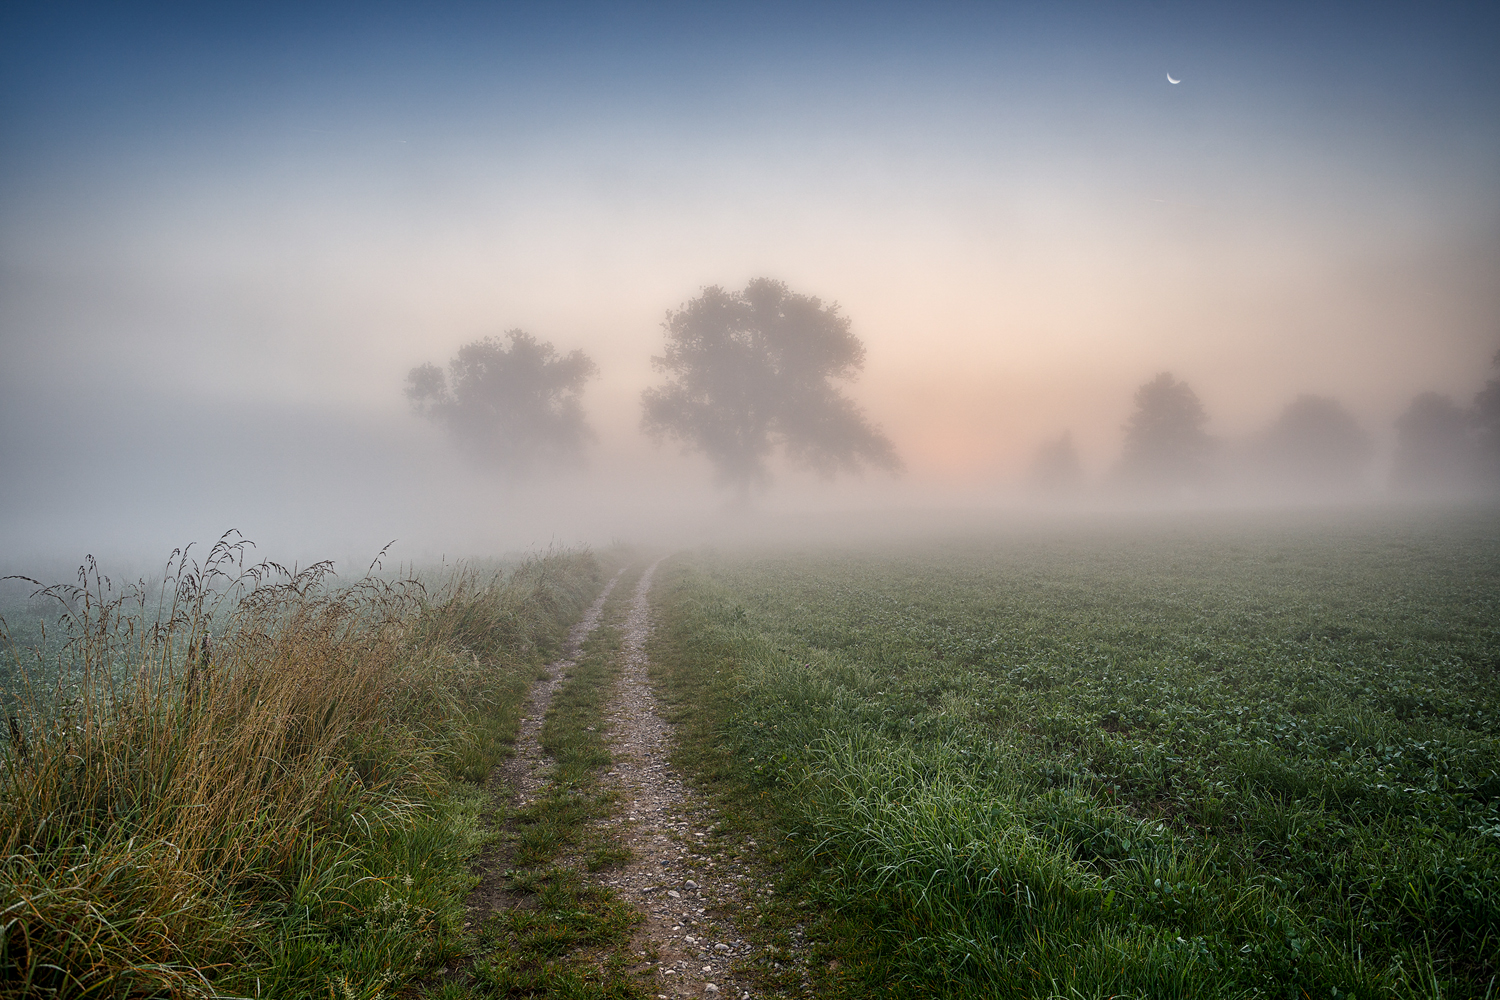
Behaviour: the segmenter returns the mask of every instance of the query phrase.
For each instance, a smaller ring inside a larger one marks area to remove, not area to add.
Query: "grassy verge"
[[[639,568],[622,576],[601,614],[600,623],[554,694],[541,728],[540,743],[550,762],[550,782],[538,798],[502,821],[510,846],[504,884],[513,904],[479,926],[469,975],[433,995],[447,999],[507,997],[641,998],[654,995],[650,979],[630,970],[636,961],[626,948],[641,917],[609,889],[587,882],[580,873],[602,871],[629,860],[629,853],[607,830],[594,823],[615,811],[615,797],[601,786],[600,774],[613,760],[606,747],[604,717],[621,670],[621,640],[617,626],[625,613]]]
[[[233,576],[234,553],[221,547],[206,562],[178,573],[162,605],[149,605],[143,594],[72,593],[72,637],[46,690],[20,684],[11,701],[10,738],[0,765],[0,980],[27,995],[64,997],[191,996],[389,996],[463,952],[463,900],[472,881],[467,862],[480,839],[482,798],[472,783],[506,752],[530,678],[601,584],[597,561],[588,554],[551,555],[487,581],[462,574],[432,590],[414,581],[333,587],[323,565],[293,576],[267,564]]]
[[[780,839],[790,898],[775,919],[816,912],[818,995],[1067,996],[1491,996],[1500,984],[1500,744],[1494,719],[1500,708],[1500,544],[1491,510],[1437,520],[1211,521],[867,551],[679,559],[665,568],[657,593],[663,624],[652,655],[688,741],[683,764],[717,786],[737,821]]]

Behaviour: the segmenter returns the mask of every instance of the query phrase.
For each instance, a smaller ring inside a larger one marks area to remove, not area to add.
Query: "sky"
[[[1422,390],[1471,399],[1500,343],[1500,13],[1490,4],[328,4],[11,6],[0,24],[0,562],[87,551],[145,552],[230,528],[308,556],[371,552],[395,536],[409,558],[629,537],[645,513],[709,517],[721,504],[702,458],[655,446],[640,431],[640,392],[656,382],[664,316],[713,284],[735,289],[762,275],[838,305],[868,349],[864,374],[846,390],[897,445],[907,474],[825,486],[783,469],[773,495],[780,504],[972,504],[1004,493],[1042,443],[1070,431],[1092,476],[1116,460],[1135,388],[1162,370],[1190,383],[1224,441],[1252,434],[1304,391],[1337,398],[1387,447],[1394,418]],[[406,404],[401,385],[413,365],[447,362],[460,345],[516,327],[598,363],[583,403],[597,435],[586,472],[540,482],[476,470]]]

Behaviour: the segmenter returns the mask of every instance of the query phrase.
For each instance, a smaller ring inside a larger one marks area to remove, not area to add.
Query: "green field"
[[[658,584],[657,671],[687,737],[682,758],[748,821],[778,828],[795,914],[813,915],[824,995],[1465,997],[1500,995],[1500,511],[1472,509],[1425,515],[1397,511],[1117,516],[936,541],[765,551],[702,551],[674,558]]]

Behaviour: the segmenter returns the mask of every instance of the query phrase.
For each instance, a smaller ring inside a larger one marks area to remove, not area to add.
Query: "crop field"
[[[656,669],[685,735],[684,759],[749,821],[775,827],[787,865],[788,913],[806,920],[822,954],[820,995],[1111,997],[1480,997],[1500,994],[1500,521],[1492,508],[1423,516],[1393,511],[1121,517],[933,542],[775,551],[698,551],[671,560],[657,593]]]

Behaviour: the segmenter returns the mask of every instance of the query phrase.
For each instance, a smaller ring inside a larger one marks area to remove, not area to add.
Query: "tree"
[[[446,372],[431,363],[410,370],[405,392],[417,412],[444,425],[459,447],[486,464],[519,471],[540,463],[578,462],[591,435],[579,403],[583,385],[598,372],[593,362],[579,349],[560,357],[553,347],[518,329],[506,333],[510,345],[492,336],[462,346]]]
[[[1040,493],[1056,496],[1078,492],[1083,482],[1083,473],[1077,450],[1072,440],[1070,431],[1066,431],[1057,439],[1046,443],[1036,452],[1030,467],[1028,479],[1033,489]]]
[[[1475,448],[1470,436],[1472,414],[1457,405],[1450,397],[1434,392],[1426,392],[1416,397],[1395,423],[1398,437],[1392,473],[1392,484],[1402,491],[1428,494],[1461,491],[1473,486],[1475,478]]]
[[[1485,387],[1475,396],[1473,409],[1474,419],[1477,426],[1477,444],[1482,474],[1491,488],[1500,487],[1500,376],[1487,380]],[[1492,368],[1500,372],[1500,350],[1492,359]]]
[[[1287,406],[1261,437],[1258,450],[1263,471],[1274,485],[1304,492],[1334,493],[1355,490],[1361,485],[1367,472],[1373,451],[1371,439],[1349,412],[1334,399],[1303,394]]]
[[[792,293],[783,282],[756,278],[742,292],[728,292],[717,286],[705,288],[700,296],[666,317],[666,352],[652,359],[654,369],[667,374],[667,382],[643,393],[643,427],[654,439],[673,438],[708,457],[720,482],[737,488],[742,495],[769,480],[767,460],[779,447],[792,460],[829,478],[840,471],[858,471],[867,465],[896,472],[901,466],[891,443],[832,382],[854,379],[864,364],[865,350],[836,305],[825,305],[817,298]]]
[[[1152,488],[1180,488],[1202,485],[1208,478],[1207,460],[1212,448],[1212,441],[1203,428],[1208,420],[1204,408],[1191,388],[1164,371],[1139,388],[1134,396],[1136,409],[1125,426],[1125,445],[1119,472],[1122,480],[1136,486]]]

